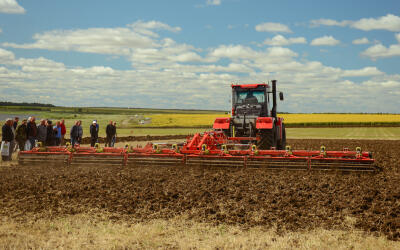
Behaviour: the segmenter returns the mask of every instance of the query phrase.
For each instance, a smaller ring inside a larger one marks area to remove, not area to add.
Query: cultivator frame
[[[343,151],[327,151],[325,147],[321,146],[320,150],[293,150],[288,145],[285,150],[277,150],[273,148],[266,150],[259,150],[255,144],[237,144],[242,140],[252,140],[256,138],[236,138],[226,137],[222,131],[210,131],[189,136],[185,143],[178,144],[166,143],[149,143],[144,147],[136,147],[114,148],[86,147],[40,147],[27,151],[19,152],[19,164],[24,165],[39,164],[44,162],[53,164],[72,165],[89,165],[132,166],[177,166],[182,165],[189,166],[250,168],[273,169],[304,170],[329,170],[352,171],[377,171],[371,152],[363,152],[359,146],[354,152],[345,148]]]

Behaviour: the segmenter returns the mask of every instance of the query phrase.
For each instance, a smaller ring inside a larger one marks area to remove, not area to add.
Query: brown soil
[[[50,218],[93,211],[110,214],[109,219],[125,221],[144,221],[156,218],[171,218],[178,215],[184,215],[197,221],[241,225],[246,228],[257,225],[269,227],[276,226],[278,232],[305,230],[316,228],[337,229],[349,229],[349,224],[363,230],[384,235],[393,240],[400,240],[400,141],[344,140],[288,140],[294,149],[318,149],[322,144],[331,150],[339,150],[346,146],[352,149],[359,145],[365,150],[372,151],[378,164],[384,170],[375,174],[359,173],[283,171],[275,171],[239,169],[172,167],[147,167],[139,168],[121,167],[115,168],[102,166],[92,167],[50,167],[45,165],[28,167],[0,167],[0,217],[8,217],[23,221],[30,221],[40,218]]]

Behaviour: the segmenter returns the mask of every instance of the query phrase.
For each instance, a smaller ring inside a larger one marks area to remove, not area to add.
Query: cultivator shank
[[[75,147],[59,147],[35,148],[30,151],[24,151],[19,153],[19,164],[24,165],[51,163],[57,165],[88,165],[131,166],[173,166],[184,165],[188,166],[249,168],[272,169],[305,170],[330,170],[353,171],[376,171],[377,169],[374,165],[374,160],[369,152],[362,152],[361,147],[352,152],[347,149],[340,151],[327,151],[323,146],[318,150],[313,151],[307,150],[293,150],[288,146],[283,150],[258,150],[255,145],[238,144],[238,138],[229,138],[219,131],[211,131],[189,137],[185,143],[178,144],[162,143],[150,143],[143,147],[134,148],[127,146],[123,148]]]

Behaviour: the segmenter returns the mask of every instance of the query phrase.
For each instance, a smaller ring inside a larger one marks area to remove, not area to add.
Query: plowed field
[[[257,225],[276,228],[278,232],[305,230],[316,228],[337,229],[346,229],[351,225],[365,231],[384,234],[391,240],[400,240],[400,141],[338,140],[290,140],[289,144],[295,149],[319,149],[320,145],[325,145],[328,150],[339,150],[346,146],[350,148],[361,146],[363,150],[373,151],[377,164],[384,170],[376,174],[328,172],[275,171],[236,169],[209,169],[178,167],[155,167],[133,168],[122,167],[114,168],[101,166],[93,167],[48,167],[44,162],[43,166],[21,167],[0,167],[0,216],[22,221],[30,221],[40,218],[51,218],[78,213],[103,212],[109,215],[109,219],[120,221],[144,221],[156,218],[170,218],[175,216],[184,215],[193,220],[218,224],[222,223],[240,225],[247,228]]]

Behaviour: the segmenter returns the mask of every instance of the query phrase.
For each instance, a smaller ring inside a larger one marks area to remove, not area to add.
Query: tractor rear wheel
[[[258,143],[257,147],[262,150],[268,150],[272,148],[270,147],[276,147],[276,130],[274,125],[272,129],[266,129],[260,130],[260,140]]]
[[[282,122],[282,128],[281,126],[282,132],[282,137],[278,142],[278,144],[277,149],[280,150],[284,150],[286,147],[286,137],[285,126]]]

